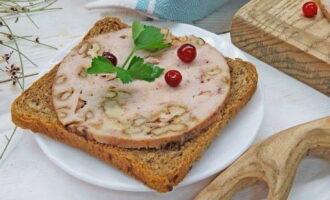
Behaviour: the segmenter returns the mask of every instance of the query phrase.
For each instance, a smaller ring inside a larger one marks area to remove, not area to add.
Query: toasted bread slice
[[[320,8],[322,12],[329,22],[330,22],[330,0],[316,0],[316,1],[320,7]]]
[[[237,59],[226,58],[228,64],[231,72],[231,80],[230,95],[227,102],[215,122],[208,127],[202,130],[202,133],[181,145],[173,144],[161,149],[127,149],[99,143],[68,131],[58,120],[52,104],[52,85],[58,68],[58,64],[49,72],[37,81],[12,103],[12,119],[15,124],[22,128],[46,135],[54,139],[85,151],[116,167],[131,176],[141,181],[146,185],[160,192],[168,192],[184,178],[192,167],[194,162],[198,160],[204,151],[211,143],[213,139],[219,135],[219,131],[233,118],[250,99],[256,90],[257,82],[257,75],[255,67],[250,63]],[[97,22],[84,38],[92,37],[99,34],[118,30],[128,26],[116,18],[108,17]]]

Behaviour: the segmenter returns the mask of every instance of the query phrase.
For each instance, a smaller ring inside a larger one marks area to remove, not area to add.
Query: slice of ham
[[[100,54],[104,51],[109,51],[117,57],[118,66],[122,65],[133,46],[130,27],[114,32],[100,35],[82,42],[69,53],[60,64],[52,89],[53,104],[59,120],[67,129],[71,131],[98,142],[128,148],[159,148],[171,142],[183,142],[199,134],[215,121],[221,110],[229,93],[230,85],[230,71],[223,55],[214,48],[200,39],[193,36],[177,38],[168,33],[166,40],[172,43],[172,47],[160,52],[139,51],[137,55],[145,58],[145,62],[150,62],[165,69],[165,72],[173,69],[181,72],[183,79],[180,85],[174,88],[167,85],[163,75],[154,82],[149,82],[137,80],[127,84],[123,84],[111,74],[86,75],[85,70],[90,67],[92,58]],[[192,63],[188,64],[182,62],[177,56],[177,49],[184,43],[192,43],[197,48],[197,57]]]

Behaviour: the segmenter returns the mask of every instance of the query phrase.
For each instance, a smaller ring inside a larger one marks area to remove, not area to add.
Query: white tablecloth
[[[192,185],[177,189],[167,194],[126,192],[109,190],[86,183],[71,176],[63,171],[49,160],[37,145],[32,135],[20,130],[11,145],[4,160],[0,161],[0,198],[5,200],[30,199],[40,200],[45,199],[52,200],[75,199],[83,200],[96,199],[100,200],[139,199],[143,200],[150,199],[175,199],[186,200],[190,199],[204,187],[211,179],[207,179]],[[279,131],[304,122],[330,115],[330,98],[298,81],[282,73],[253,57],[247,55],[248,59],[257,66],[261,88],[265,98],[265,115],[255,142],[259,141]],[[68,1],[60,0],[56,5],[64,8],[64,10],[35,15],[33,18],[41,29],[33,29],[28,20],[24,19],[14,26],[14,31],[20,34],[27,35],[31,34],[39,36],[41,41],[60,47],[83,34],[92,26],[95,21],[101,17],[99,13],[89,12],[83,9],[84,0]],[[323,200],[330,200],[330,161],[322,160],[315,158],[306,158],[300,166],[289,199],[306,200],[312,199]],[[4,134],[9,134],[13,127],[11,123],[9,110],[11,101],[19,94],[19,90],[11,88],[10,83],[2,83],[0,87],[0,147],[3,147]],[[41,67],[45,66],[55,51],[43,48],[31,48],[25,45],[22,50]],[[234,199],[255,199],[260,196],[265,197],[267,190],[265,185],[260,184],[251,188],[246,189],[237,194]],[[125,11],[111,11],[111,15],[119,16],[125,20],[142,19],[138,14]],[[27,72],[32,73],[41,69],[26,65]],[[36,77],[27,78],[28,86]],[[229,40],[229,34],[222,35]]]

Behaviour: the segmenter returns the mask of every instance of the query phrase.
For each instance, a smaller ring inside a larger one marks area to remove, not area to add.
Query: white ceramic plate
[[[181,183],[177,187],[188,185],[206,178],[224,169],[243,153],[251,144],[256,136],[263,117],[264,104],[262,94],[258,88],[252,99],[239,114],[236,118],[231,121],[222,132],[220,137],[216,139],[208,150],[204,154]],[[35,137],[38,144],[48,157],[57,165],[70,174],[89,183],[116,190],[131,191],[150,191],[152,190],[113,167],[108,165],[94,157],[87,154],[79,150],[53,140],[41,135],[36,135]],[[226,56],[234,58],[238,57],[247,60],[241,51],[232,45],[229,39],[214,34],[202,29],[190,25],[174,23],[158,23],[154,25],[169,27],[172,32],[177,35],[182,35],[193,34],[202,38],[209,43],[214,46]],[[54,59],[51,62],[52,65],[60,61],[78,41],[74,42],[76,43],[71,44],[66,48],[58,52]]]

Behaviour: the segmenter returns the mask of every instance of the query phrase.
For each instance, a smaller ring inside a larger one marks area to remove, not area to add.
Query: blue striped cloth
[[[192,21],[200,19],[205,17],[210,14],[218,8],[228,0],[137,0],[136,6],[136,10],[147,13],[147,14],[160,19],[174,20],[183,21]]]
[[[91,9],[104,9],[114,7],[119,8],[117,7],[137,10],[146,15],[155,18],[167,20],[182,21],[190,22],[196,20],[200,19],[207,16],[217,9],[222,5],[229,0],[97,0],[89,3],[85,5],[86,8]]]

